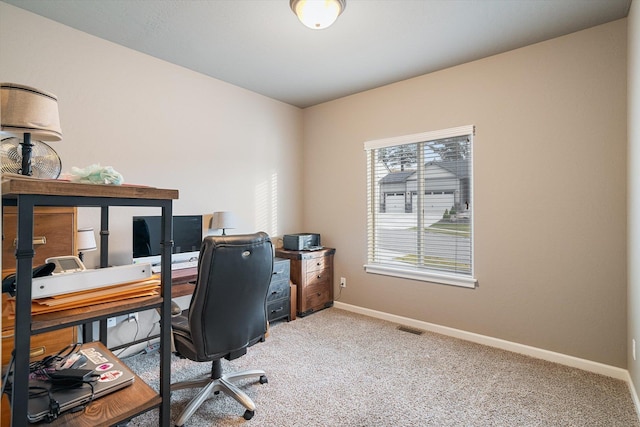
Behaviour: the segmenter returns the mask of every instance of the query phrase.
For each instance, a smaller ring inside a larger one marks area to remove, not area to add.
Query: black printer
[[[300,233],[296,234],[288,234],[284,235],[283,240],[283,245],[284,249],[289,250],[315,250],[322,249],[321,242],[320,234],[312,233]]]

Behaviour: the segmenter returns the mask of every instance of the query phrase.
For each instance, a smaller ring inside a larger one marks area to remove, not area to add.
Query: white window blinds
[[[473,276],[473,203],[472,144],[474,132],[474,126],[465,126],[450,129],[365,142],[365,149],[367,153],[368,241],[368,259],[365,268],[367,272],[469,287],[475,287],[476,281]]]

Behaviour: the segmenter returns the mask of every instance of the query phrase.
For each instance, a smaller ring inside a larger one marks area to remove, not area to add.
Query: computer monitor
[[[161,216],[133,216],[133,238],[132,246],[134,263],[145,262],[156,264],[160,262],[161,248],[160,240],[161,232]],[[202,216],[194,215],[179,215],[172,217],[173,223],[173,238],[174,244],[172,250],[172,262],[188,261],[198,257],[202,240]]]

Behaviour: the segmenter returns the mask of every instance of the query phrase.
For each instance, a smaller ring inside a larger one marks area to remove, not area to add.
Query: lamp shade
[[[28,132],[35,139],[43,141],[61,141],[62,133],[59,117],[57,97],[47,92],[27,86],[11,83],[0,83],[0,130],[14,134],[23,135]]]
[[[312,29],[323,29],[331,26],[346,7],[346,0],[290,0],[290,6],[292,10],[304,25]]]
[[[97,247],[93,228],[82,228],[77,230],[77,247],[79,252],[96,251]]]
[[[221,211],[217,212],[214,212],[212,217],[210,229],[222,229],[225,235],[225,229],[231,229],[236,227],[236,222],[235,217],[232,212],[225,211]]]

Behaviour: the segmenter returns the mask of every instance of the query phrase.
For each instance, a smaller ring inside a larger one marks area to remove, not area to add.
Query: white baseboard
[[[631,396],[639,419],[640,421],[640,400],[636,391],[636,389],[630,375],[628,373],[627,377],[627,381],[630,391]]]
[[[477,343],[501,349],[576,368],[622,380],[629,383],[630,379],[628,371],[624,369],[555,352],[474,333],[426,322],[343,303],[337,301],[333,304],[337,308],[400,324],[406,326],[437,333]],[[639,409],[638,401],[636,396],[636,408]]]
[[[333,307],[388,321],[402,325],[445,335],[501,349],[556,363],[603,375],[624,381],[628,384],[630,392],[639,419],[640,421],[640,400],[628,370],[559,353],[474,333],[426,322],[347,304],[336,301]]]

